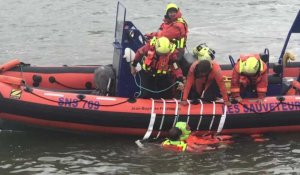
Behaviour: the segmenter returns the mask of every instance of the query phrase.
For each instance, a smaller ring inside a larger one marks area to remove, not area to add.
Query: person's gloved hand
[[[187,80],[187,79],[184,75],[183,79],[183,83],[186,84]]]
[[[147,40],[151,40],[155,35],[155,33],[153,31],[152,33],[148,33],[144,34],[145,39]]]
[[[257,101],[257,103],[262,104],[264,103],[264,98],[258,98]]]
[[[132,75],[136,75],[137,72],[136,67],[135,67],[131,65],[130,68],[131,66],[131,73]]]
[[[237,103],[242,102],[242,98],[239,96],[234,98],[236,102],[239,102]]]
[[[188,105],[188,102],[185,100],[184,100],[180,102],[181,105],[186,106]]]
[[[177,87],[177,91],[178,90],[182,91],[184,88],[184,84],[181,82],[179,82]]]
[[[226,101],[223,103],[227,106],[230,106],[231,104],[231,102],[230,101]]]

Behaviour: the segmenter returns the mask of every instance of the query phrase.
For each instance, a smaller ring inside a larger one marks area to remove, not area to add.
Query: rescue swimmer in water
[[[227,135],[221,136],[215,136],[215,137],[211,135],[205,136],[197,136],[193,133],[191,131],[187,123],[185,122],[177,122],[176,125],[169,130],[169,134],[167,139],[161,144],[164,149],[181,152],[186,151],[193,152],[197,152],[199,153],[205,151],[212,150],[220,148],[223,148],[225,143],[226,144],[231,143],[230,140],[232,137]]]

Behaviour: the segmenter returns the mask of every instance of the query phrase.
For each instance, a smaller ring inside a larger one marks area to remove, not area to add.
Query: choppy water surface
[[[100,137],[66,134],[56,134],[43,133],[39,134],[1,131],[0,136],[0,174],[148,174],[300,174],[300,139],[298,134],[269,135],[270,140],[262,143],[256,143],[246,137],[240,138],[233,144],[229,148],[202,154],[178,153],[166,152],[155,144],[146,144],[146,149],[139,149],[134,143],[134,138],[99,136]],[[104,64],[111,63],[114,23],[117,1],[91,0],[56,1],[20,0],[0,1],[0,62],[2,63],[13,58],[18,58],[22,61],[37,65],[88,64]],[[180,7],[189,25],[188,49],[190,50],[199,43],[205,42],[217,51],[217,58],[220,63],[227,62],[229,53],[237,58],[240,53],[261,52],[266,48],[270,49],[272,61],[276,61],[279,55],[288,31],[300,7],[300,2],[296,0],[272,0],[268,1],[256,0],[236,1],[232,0],[214,1],[175,1]],[[162,20],[165,6],[169,1],[150,1],[146,0],[136,1],[123,0],[123,2],[127,8],[127,19],[132,21],[144,32],[156,31]],[[300,56],[299,35],[291,38],[299,41],[290,43],[289,49]]]
[[[254,142],[249,138],[245,136],[240,136],[227,148],[199,154],[169,152],[161,149],[158,144],[150,143],[145,143],[145,149],[141,149],[136,146],[133,138],[112,137],[104,136],[99,137],[91,136],[41,133],[41,134],[11,132],[2,132],[0,135],[1,142],[0,143],[0,170],[1,174],[6,174],[10,173],[19,174],[241,174],[295,174],[300,172],[300,149],[299,138],[297,134],[265,136],[270,140],[262,143]]]

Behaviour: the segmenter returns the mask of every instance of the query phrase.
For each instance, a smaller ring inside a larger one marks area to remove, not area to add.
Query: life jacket
[[[188,27],[186,22],[183,18],[179,18],[175,21],[178,23],[180,23],[184,24],[184,27],[186,32],[186,36],[176,40],[177,39],[173,39],[170,41],[176,44],[176,48],[184,48],[186,45],[187,35],[188,31]]]
[[[220,143],[230,143],[229,141],[232,137],[228,135],[221,136],[217,136],[213,137],[211,135],[205,136],[201,136],[191,135],[187,140],[187,145],[194,145],[192,144],[201,145],[212,145]]]
[[[215,144],[220,142],[221,141],[216,138],[211,138],[211,136],[200,137],[191,135],[187,140],[187,143],[190,144],[208,145],[210,145]]]
[[[145,71],[154,71],[155,74],[166,74],[170,72],[170,69],[171,71],[169,64],[171,54],[172,55],[176,48],[174,46],[171,50],[171,52],[165,55],[162,55],[157,58],[157,55],[155,49],[155,42],[156,38],[153,38],[150,42],[150,48],[147,53],[147,54],[144,58],[143,64],[142,67]]]
[[[162,147],[169,150],[181,152],[186,150],[187,146],[186,142],[182,141],[172,141],[168,139],[162,143]]]

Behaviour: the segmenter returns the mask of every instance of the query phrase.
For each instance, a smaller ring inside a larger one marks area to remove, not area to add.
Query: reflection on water
[[[228,148],[198,154],[188,153],[180,153],[167,151],[160,148],[159,143],[145,143],[145,149],[138,148],[134,142],[135,138],[101,136],[81,135],[54,133],[45,133],[1,132],[0,139],[0,174],[6,174],[10,173],[19,174],[102,174],[178,174],[236,174],[241,173],[252,174],[278,174],[282,173],[286,174],[300,172],[300,151],[299,138],[297,134],[286,134],[267,136],[270,141],[262,142],[254,142],[249,136],[239,136],[235,137],[235,143],[231,144]]]

